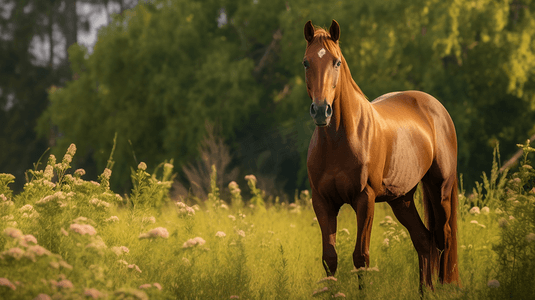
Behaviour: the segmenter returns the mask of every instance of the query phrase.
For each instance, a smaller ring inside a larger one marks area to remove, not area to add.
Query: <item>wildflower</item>
[[[220,231],[219,231],[215,233],[216,237],[225,237],[226,235],[224,232]]]
[[[478,221],[477,220],[473,220],[469,222],[473,224],[478,224]]]
[[[386,247],[389,247],[389,239],[387,238],[386,237],[383,241],[383,245]]]
[[[109,180],[111,176],[112,172],[110,169],[106,168],[105,168],[102,174],[103,178],[107,180]]]
[[[86,174],[86,171],[85,170],[80,168],[81,169],[77,169],[74,173],[75,176],[80,177]]]
[[[53,166],[51,165],[47,165],[45,168],[43,175],[44,178],[48,180],[52,180],[52,179],[54,175],[53,170]]]
[[[475,206],[471,208],[469,212],[470,214],[475,215],[480,214],[480,210],[479,207]]]
[[[302,194],[307,197],[309,196],[309,191],[308,190],[304,190],[300,192],[302,193]]]
[[[235,216],[231,215],[228,215],[228,219],[229,218],[234,221],[236,220]]]
[[[116,200],[120,202],[124,201],[123,200],[122,196],[118,194],[115,194]]]
[[[348,235],[350,235],[350,233],[348,229],[347,228],[343,228],[342,230],[341,228],[341,232],[343,232],[347,234]]]
[[[38,256],[42,256],[44,255],[48,256],[52,254],[50,251],[39,245],[33,245],[27,248],[27,253],[29,253],[34,254]]]
[[[153,286],[157,288],[158,290],[162,290],[162,286],[158,283],[153,283]]]
[[[119,261],[116,261],[120,263],[128,266],[129,265],[128,262],[127,262],[124,260],[117,260]]]
[[[239,230],[238,229],[237,234],[243,237],[245,237],[245,232],[243,230]]]
[[[67,236],[70,234],[62,227],[60,230],[60,231],[63,235]]]
[[[158,237],[167,238],[169,237],[169,234],[166,228],[161,227],[157,227],[149,231],[150,232],[140,234],[138,238],[142,239],[147,238],[154,238]]]
[[[59,260],[59,265],[64,268],[72,270],[74,268],[71,265],[66,262],[62,260],[60,262]]]
[[[29,212],[34,210],[32,205],[28,204],[27,204],[23,206],[18,210],[21,212]]]
[[[40,294],[32,300],[51,300],[51,297],[49,295],[42,293]]]
[[[89,203],[98,207],[106,207],[106,208],[110,207],[110,204],[107,202],[100,200],[96,198],[92,198],[89,202]]]
[[[510,217],[509,215],[509,220],[514,220],[515,218],[515,217],[511,215]]]
[[[484,215],[488,215],[490,211],[490,208],[486,206],[481,209],[481,213],[486,214]]]
[[[139,267],[135,264],[130,264],[127,266],[129,269],[133,269],[140,273],[142,273],[142,272]]]
[[[229,189],[232,191],[240,187],[238,185],[235,181],[231,181],[228,185]]]
[[[72,142],[68,149],[66,154],[68,154],[72,156],[76,155],[75,154],[77,149],[75,144],[73,143]]]
[[[190,239],[186,241],[183,245],[183,248],[190,248],[196,246],[200,246],[205,244],[205,240],[200,237],[195,237],[197,238]]]
[[[12,289],[12,290],[16,290],[16,286],[12,283],[6,278],[0,278],[0,286],[5,286]]]
[[[486,228],[486,225],[482,224],[476,224],[479,226],[483,228]]]
[[[346,296],[344,293],[340,292],[339,292],[335,294],[331,297],[334,298],[345,298]]]
[[[530,233],[526,235],[526,240],[529,242],[531,242],[535,241],[535,233]]]
[[[68,279],[64,279],[60,281],[56,284],[57,287],[62,288],[73,288],[74,286],[71,281],[67,280]]]
[[[94,227],[88,224],[71,224],[70,226],[70,230],[71,230],[82,235],[89,234],[87,235],[91,235],[91,236],[96,234],[96,231]]]
[[[22,231],[21,231],[18,229],[9,227],[4,230],[4,234],[9,237],[17,239],[22,237],[23,235]]]
[[[140,162],[138,166],[138,169],[142,170],[146,170],[147,169],[147,165],[143,162]]]
[[[328,291],[328,287],[322,287],[324,288],[314,291],[312,295],[313,297],[316,296],[317,296],[324,293]]]
[[[103,297],[104,295],[99,291],[97,289],[91,288],[86,288],[84,291],[84,296],[94,299],[104,298]]]
[[[187,206],[186,204],[180,201],[178,201],[174,204],[179,208],[186,208]]]
[[[254,183],[258,182],[257,181],[256,177],[254,175],[250,174],[251,175],[246,175],[245,178],[246,181],[252,181]]]
[[[92,240],[87,246],[86,244],[86,248],[93,248],[98,250],[99,249],[106,249],[107,247],[104,241],[98,235],[97,238]]]
[[[499,281],[494,279],[495,280],[492,280],[488,281],[487,286],[491,288],[498,288],[500,285]]]
[[[222,203],[220,207],[224,209],[229,210],[229,208],[226,204]]]
[[[328,281],[335,281],[336,283],[337,279],[333,276],[327,276],[329,277],[325,277],[321,279],[317,282],[317,284]]]
[[[200,206],[198,204],[194,204],[196,205],[191,206],[194,210],[199,211],[200,210]]]
[[[241,298],[237,295],[232,295],[231,294],[230,299],[238,299]]]
[[[120,219],[116,216],[112,216],[104,220],[107,222],[118,222],[119,220]]]
[[[140,289],[145,289],[150,288],[153,286],[150,284],[143,284],[138,287]]]

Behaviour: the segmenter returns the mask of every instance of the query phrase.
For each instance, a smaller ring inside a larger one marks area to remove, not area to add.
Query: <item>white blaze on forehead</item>
[[[325,55],[326,51],[323,47],[320,51],[319,49],[318,56],[321,58]]]

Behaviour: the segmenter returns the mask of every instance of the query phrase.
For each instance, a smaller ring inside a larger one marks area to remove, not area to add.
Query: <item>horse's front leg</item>
[[[336,241],[337,217],[340,206],[334,204],[327,201],[318,194],[313,191],[312,196],[313,207],[321,230],[322,236],[323,253],[322,256],[323,265],[328,276],[334,276],[337,269],[337,255],[335,247]]]
[[[355,268],[358,269],[362,267],[369,267],[369,251],[370,239],[373,222],[375,202],[375,193],[368,185],[355,199],[351,204],[356,213],[358,229],[357,230],[357,239],[355,249],[353,253],[353,260]],[[362,283],[359,281],[359,288],[363,287]],[[358,279],[361,279],[360,274]]]

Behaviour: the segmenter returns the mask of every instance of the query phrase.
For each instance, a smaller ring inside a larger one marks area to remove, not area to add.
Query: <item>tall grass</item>
[[[85,172],[79,169],[72,172],[70,164],[77,148],[73,144],[59,163],[51,155],[44,169],[29,171],[29,181],[20,194],[14,196],[8,186],[14,179],[10,174],[0,174],[0,299],[46,299],[50,298],[71,299],[87,298],[100,299],[308,299],[312,297],[320,299],[342,298],[361,299],[418,299],[418,259],[406,229],[398,223],[387,204],[377,203],[370,249],[372,269],[353,271],[352,256],[356,239],[356,215],[349,206],[343,206],[339,215],[337,242],[339,266],[336,278],[326,278],[321,261],[321,233],[313,211],[309,191],[296,192],[293,203],[281,202],[278,198],[268,200],[252,174],[246,177],[248,186],[244,192],[234,181],[229,184],[229,199],[222,199],[217,182],[217,170],[212,169],[210,193],[200,202],[192,198],[174,202],[168,196],[173,176],[172,163],[164,163],[151,175],[143,162],[132,170],[133,189],[129,195],[117,195],[108,188],[112,173],[112,158],[97,182],[82,179]],[[459,260],[462,288],[437,284],[436,293],[426,292],[424,297],[432,299],[526,298],[533,293],[533,284],[528,284],[534,274],[534,227],[533,191],[528,186],[535,176],[526,159],[531,147],[524,145],[525,159],[520,171],[508,177],[498,174],[496,163],[489,178],[483,176],[483,183],[475,196],[460,195],[463,202],[459,224]],[[358,274],[364,286],[360,291]]]

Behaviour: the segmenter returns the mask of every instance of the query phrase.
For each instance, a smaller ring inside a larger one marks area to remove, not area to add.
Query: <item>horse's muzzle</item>
[[[321,127],[326,126],[329,124],[331,116],[332,116],[332,109],[331,105],[326,102],[320,105],[317,105],[317,104],[313,102],[310,108],[310,114],[314,121],[316,125]]]

